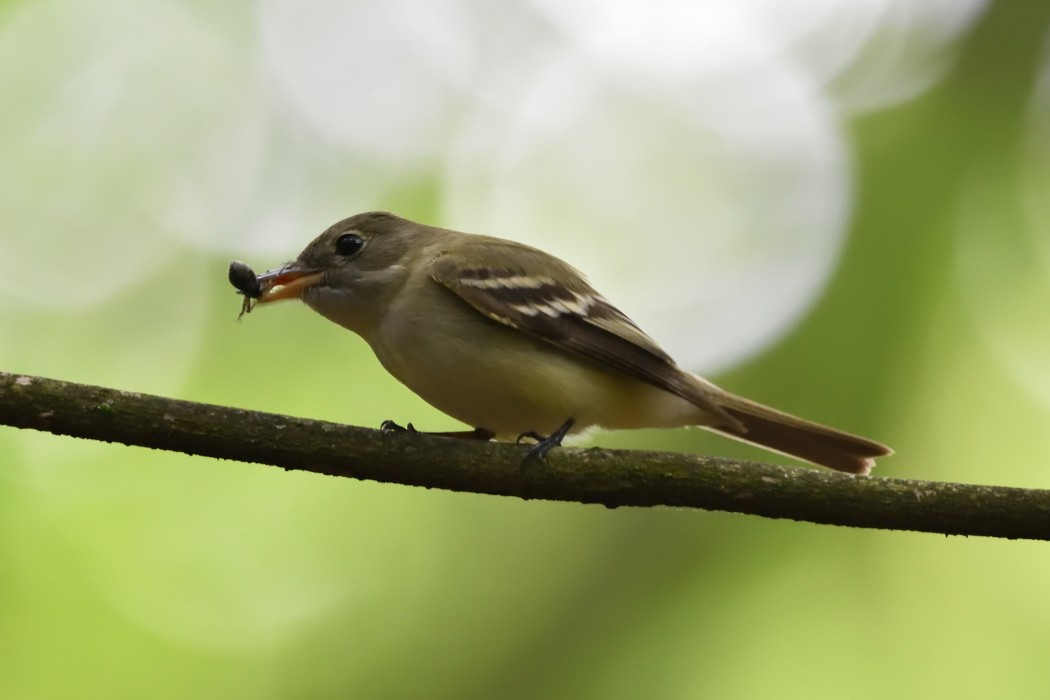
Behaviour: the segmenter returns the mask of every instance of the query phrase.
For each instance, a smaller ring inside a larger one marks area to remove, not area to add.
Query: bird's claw
[[[563,440],[576,421],[570,417],[555,431],[549,435],[544,436],[534,431],[527,431],[520,434],[517,439],[518,444],[524,438],[530,438],[538,441],[526,453],[521,463],[522,468],[533,461],[542,461],[553,448],[561,446]]]
[[[412,423],[409,423],[404,427],[391,420],[384,420],[380,426],[380,430],[384,432],[402,432],[415,433],[417,432]]]

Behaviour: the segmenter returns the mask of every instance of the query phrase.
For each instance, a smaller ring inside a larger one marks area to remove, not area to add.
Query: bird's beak
[[[323,271],[313,268],[306,267],[298,262],[292,262],[280,268],[265,272],[257,276],[261,291],[256,303],[265,303],[292,298],[298,298],[306,288],[320,284],[323,279]]]

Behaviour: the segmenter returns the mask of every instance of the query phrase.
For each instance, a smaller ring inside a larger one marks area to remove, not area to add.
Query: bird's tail
[[[848,473],[868,475],[875,462],[875,458],[891,455],[893,450],[878,442],[799,418],[719,389],[714,401],[740,424],[708,428],[721,434],[799,459]]]

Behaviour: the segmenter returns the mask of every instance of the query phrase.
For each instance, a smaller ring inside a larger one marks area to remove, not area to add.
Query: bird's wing
[[[430,276],[486,317],[682,397],[711,415],[735,426],[739,422],[718,406],[711,391],[677,366],[673,359],[625,315],[594,290],[580,273],[562,261],[534,248],[498,239],[473,237],[468,241],[459,243],[453,250],[438,254],[430,263]],[[501,255],[493,255],[493,246],[505,247]]]

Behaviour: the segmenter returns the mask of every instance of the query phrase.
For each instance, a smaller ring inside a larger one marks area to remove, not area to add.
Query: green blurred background
[[[456,427],[386,376],[361,341],[291,302],[234,321],[239,304],[224,276],[233,257],[263,269],[288,259],[329,223],[360,210],[387,209],[436,224],[523,239],[565,256],[688,366],[744,395],[889,442],[899,454],[879,464],[877,475],[1050,488],[1050,199],[1050,2],[1011,2],[687,3],[402,1],[380,4],[277,0],[242,3],[6,0],[0,13],[0,369],[210,402],[374,426],[389,417],[434,430]],[[1050,558],[1045,544],[854,530],[676,509],[606,509],[377,485],[0,428],[0,696],[7,698],[648,697],[1046,697],[1050,683]],[[695,430],[601,435],[596,444],[776,458]]]

